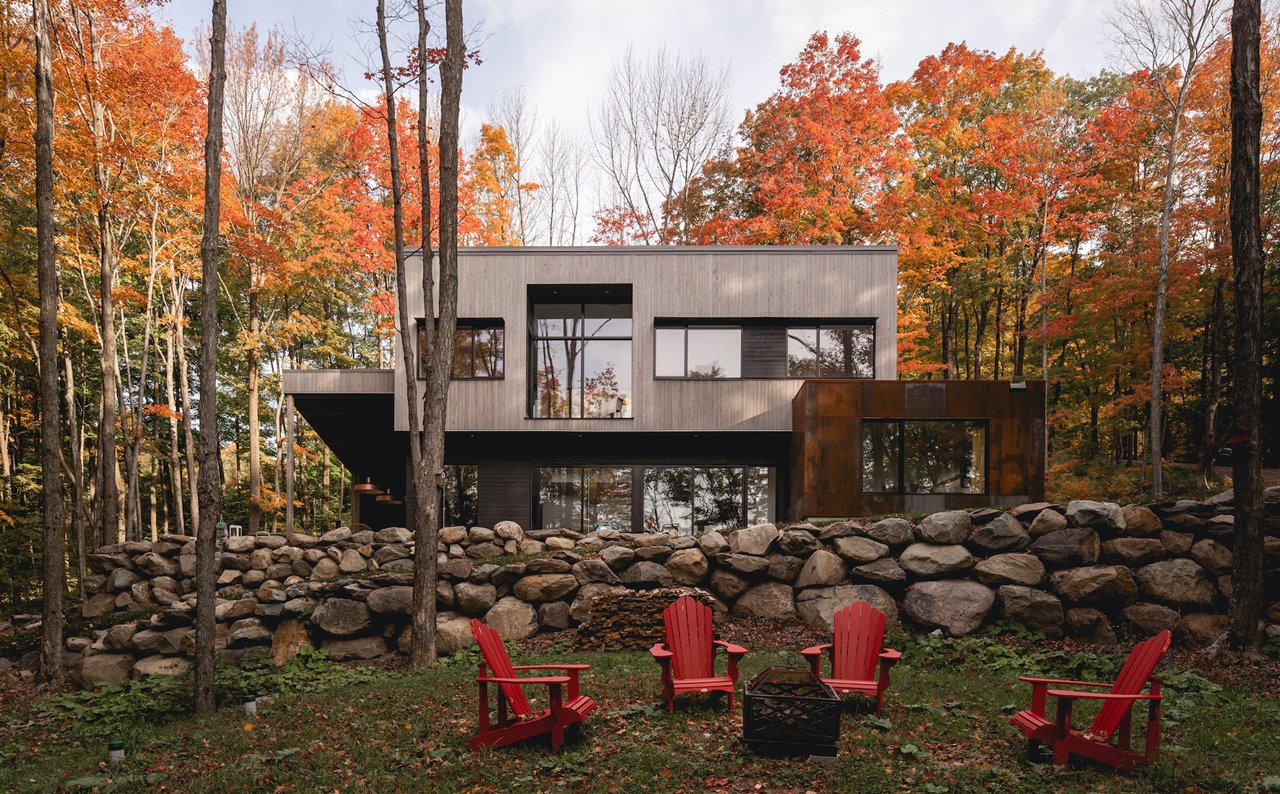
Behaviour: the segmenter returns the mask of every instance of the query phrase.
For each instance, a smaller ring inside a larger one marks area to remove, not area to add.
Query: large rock
[[[624,571],[635,562],[635,552],[631,549],[621,546],[610,546],[601,551],[600,558],[610,569],[616,572]]]
[[[1044,566],[1036,556],[1026,553],[998,554],[978,562],[974,567],[975,576],[981,582],[989,586],[998,586],[1006,584],[1032,586],[1039,584],[1044,579],[1046,571]]]
[[[459,610],[468,615],[483,614],[495,605],[497,601],[497,587],[490,583],[477,584],[470,582],[459,582],[454,588],[456,603]]]
[[[380,635],[375,636],[335,639],[326,639],[322,644],[322,648],[331,660],[338,661],[368,660],[382,656],[390,652],[386,639]]]
[[[728,540],[729,546],[732,551],[737,553],[761,556],[766,555],[778,537],[778,531],[772,522],[734,531],[730,534]]]
[[[215,608],[215,619],[219,621],[235,621],[254,614],[257,606],[256,599],[249,597],[218,603]]]
[[[131,570],[127,568],[116,568],[108,574],[105,585],[106,590],[114,593],[128,590],[136,583],[140,581],[139,577]]]
[[[352,535],[352,530],[347,527],[340,527],[320,535],[320,543],[327,544],[342,542],[349,540]]]
[[[413,613],[413,588],[409,586],[392,586],[379,588],[370,592],[367,604],[369,609],[375,613],[396,618],[408,619]]]
[[[368,561],[355,549],[346,549],[342,553],[338,566],[341,573],[348,574],[360,573],[368,569]]]
[[[878,583],[897,583],[906,581],[906,574],[895,559],[886,557],[868,563],[850,568],[849,576],[853,579]]]
[[[1028,528],[1029,535],[1033,538],[1037,538],[1047,534],[1067,528],[1068,523],[1066,517],[1053,508],[1046,508],[1039,511]]]
[[[850,536],[837,538],[833,544],[836,553],[855,564],[868,563],[887,556],[889,552],[889,545],[866,537]]]
[[[1121,512],[1125,526],[1125,534],[1130,536],[1147,537],[1156,535],[1162,528],[1162,524],[1154,512],[1145,506],[1137,505],[1126,505]]]
[[[611,584],[616,584],[620,581],[613,569],[602,559],[585,559],[573,564],[571,570],[580,585],[596,582]]]
[[[937,545],[930,543],[914,543],[906,548],[898,558],[899,565],[910,575],[923,578],[941,576],[970,568],[974,563],[974,559],[968,550],[962,545]]]
[[[811,554],[804,564],[795,582],[795,586],[799,588],[815,586],[830,586],[842,583],[845,579],[847,572],[846,564],[839,556],[823,549],[819,549]]]
[[[716,560],[720,565],[737,573],[747,576],[751,576],[765,571],[769,566],[769,559],[752,555],[736,553],[725,553],[716,556]]]
[[[1167,554],[1176,556],[1188,553],[1194,542],[1195,538],[1194,533],[1167,529],[1161,531],[1158,536]]]
[[[531,605],[511,596],[506,596],[499,600],[484,617],[484,622],[493,628],[505,640],[518,640],[525,639],[536,633],[539,627],[538,617],[535,609]]]
[[[134,564],[138,571],[147,577],[164,576],[172,576],[178,573],[178,566],[172,561],[154,552],[148,552],[135,559]]]
[[[790,529],[781,533],[778,539],[778,546],[781,551],[790,555],[807,556],[822,545],[810,531],[799,529]]]
[[[191,669],[191,662],[182,657],[172,656],[150,656],[139,660],[135,663],[131,672],[133,678],[138,679],[153,676],[175,676],[184,674]]]
[[[997,592],[1001,613],[1007,619],[1018,622],[1030,629],[1054,637],[1061,635],[1065,616],[1061,601],[1056,597],[1035,588],[1020,585],[1003,585],[998,588]]]
[[[1051,568],[1079,567],[1096,564],[1099,560],[1101,548],[1099,536],[1092,528],[1070,527],[1045,534],[1034,541],[1029,548],[1047,566]]]
[[[272,563],[273,558],[271,549],[267,548],[260,548],[254,550],[249,556],[248,560],[250,569],[260,571],[265,571]]]
[[[711,555],[730,550],[729,543],[722,534],[716,531],[709,531],[698,537],[697,542],[698,546],[702,549],[705,554]]]
[[[1097,609],[1089,607],[1080,607],[1067,610],[1066,619],[1068,631],[1078,639],[1084,642],[1103,645],[1112,645],[1116,643],[1116,636],[1106,615]]]
[[[1102,559],[1109,562],[1114,562],[1132,566],[1140,566],[1157,560],[1164,556],[1164,548],[1159,539],[1152,537],[1118,537],[1102,543]]]
[[[910,523],[904,519],[898,518],[886,518],[872,524],[867,530],[867,536],[876,541],[892,547],[900,547],[910,544],[914,538]]]
[[[100,593],[93,596],[81,606],[81,615],[86,618],[97,618],[115,611],[115,597],[109,593]]]
[[[341,574],[337,562],[327,556],[315,563],[309,578],[313,581],[318,581],[331,580],[336,578]]]
[[[227,638],[229,648],[238,648],[269,643],[272,638],[272,633],[256,616],[237,621],[229,626]]]
[[[493,528],[495,536],[504,540],[514,540],[518,541],[524,539],[524,532],[520,525],[514,521],[504,520],[496,523]]]
[[[1122,566],[1090,566],[1057,571],[1049,577],[1054,590],[1066,600],[1076,603],[1106,604],[1109,608],[1132,601],[1137,593],[1137,586],[1129,568]]]
[[[138,629],[135,623],[125,623],[113,626],[107,629],[102,638],[102,644],[107,650],[120,651],[129,650],[132,646],[132,639]]]
[[[439,542],[443,545],[459,544],[466,540],[468,535],[466,526],[450,526],[439,529]]]
[[[539,621],[544,628],[551,630],[563,630],[569,628],[572,623],[570,603],[562,601],[554,601],[540,604],[538,608]]]
[[[100,684],[119,684],[128,678],[134,665],[133,657],[127,654],[97,654],[83,657],[74,675],[86,686],[94,686]]]
[[[1215,590],[1202,567],[1194,561],[1186,558],[1179,558],[1152,563],[1139,569],[1136,574],[1139,590],[1145,597],[1176,605],[1193,605],[1208,606],[1214,604]]]
[[[898,611],[896,603],[890,594],[881,588],[873,585],[841,585],[836,587],[810,588],[797,593],[795,599],[795,609],[801,619],[807,624],[817,629],[833,631],[834,613],[858,601],[866,601],[886,614],[886,618],[891,622],[896,620]]]
[[[1124,608],[1121,612],[1121,616],[1130,623],[1145,633],[1154,634],[1164,630],[1175,630],[1180,616],[1176,610],[1162,605],[1151,603],[1135,603]]]
[[[1078,527],[1092,528],[1105,534],[1113,534],[1125,530],[1126,524],[1122,509],[1118,504],[1088,500],[1073,500],[1068,503],[1066,514],[1068,522]]]
[[[668,587],[674,585],[674,580],[669,571],[659,563],[648,561],[641,561],[633,564],[622,573],[619,579],[624,583],[638,589],[644,589],[658,587]]]
[[[778,582],[770,581],[755,586],[749,589],[739,597],[732,610],[734,615],[742,617],[753,617],[786,620],[794,619],[796,615],[794,592],[791,586]]]
[[[1228,617],[1223,614],[1191,613],[1182,616],[1176,625],[1176,633],[1188,644],[1198,647],[1208,646],[1217,640],[1225,631]]]
[[[709,582],[710,589],[718,595],[727,599],[733,599],[745,591],[749,586],[748,580],[734,573],[721,569],[717,569],[712,572]]]
[[[182,653],[184,648],[184,640],[193,630],[185,627],[180,627],[163,631],[148,629],[139,630],[134,633],[130,641],[132,648],[143,654],[155,654],[174,655]]]
[[[788,583],[794,582],[804,565],[804,559],[779,553],[774,553],[767,556],[768,566],[766,571],[769,578]]]
[[[330,598],[319,605],[312,614],[311,622],[329,634],[340,636],[355,635],[371,626],[372,620],[369,608],[364,603],[344,598]]]
[[[296,655],[305,646],[310,648],[310,639],[305,625],[300,619],[288,618],[280,622],[272,633],[270,655],[274,664],[278,667],[282,666]]]
[[[578,586],[578,579],[572,574],[564,573],[560,574],[538,574],[524,577],[515,584],[514,591],[515,595],[520,599],[531,602],[541,602],[561,600],[576,590]]]
[[[227,551],[234,553],[244,553],[253,551],[256,546],[256,539],[252,536],[233,536],[226,538],[223,548]]]
[[[960,580],[945,580],[918,583],[909,589],[902,605],[902,613],[913,622],[926,629],[941,628],[952,636],[960,636],[972,633],[981,627],[995,602],[995,594],[988,588],[975,582]]]
[[[709,563],[706,556],[701,549],[695,547],[678,550],[672,553],[665,562],[665,566],[674,580],[681,585],[694,586],[700,584],[707,575],[709,568]]]
[[[1231,550],[1218,541],[1210,539],[1203,539],[1194,543],[1190,550],[1190,556],[1210,574],[1217,576],[1232,572],[1233,558]]]
[[[917,539],[937,544],[960,544],[968,540],[972,525],[968,512],[957,510],[935,513],[926,517],[916,528]]]
[[[991,521],[975,529],[970,536],[970,543],[988,552],[1008,552],[1024,549],[1030,542],[1030,537],[1027,531],[1017,519],[1006,513],[1001,513]]]
[[[436,647],[438,655],[443,656],[450,655],[460,650],[470,647],[475,644],[474,636],[471,631],[470,619],[457,616],[440,616],[437,621]],[[402,646],[401,651],[408,651],[407,647]]]

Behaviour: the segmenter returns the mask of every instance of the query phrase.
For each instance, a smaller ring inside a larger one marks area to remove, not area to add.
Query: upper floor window
[[[874,378],[875,331],[873,325],[825,325],[803,326],[794,325],[787,328],[787,376],[798,378]]]
[[[504,377],[504,322],[500,319],[480,319],[458,318],[454,338],[454,353],[451,379],[500,379]],[[424,378],[428,368],[429,354],[426,343],[425,322],[419,319],[418,326],[419,376]]]
[[[659,327],[655,328],[655,376],[661,378],[718,379],[727,378],[734,379],[742,377],[742,329],[738,327],[699,326]]]
[[[561,288],[530,287],[530,416],[537,418],[628,418],[632,417],[631,343],[632,325],[629,287],[625,291],[625,302],[608,302],[612,299],[623,297],[622,288],[573,286]],[[564,300],[571,297],[587,298],[578,303]]]
[[[940,419],[934,420],[865,419],[862,423],[861,483],[863,492],[919,494],[955,493],[964,494],[982,494],[986,492],[987,472],[986,423],[979,420]]]

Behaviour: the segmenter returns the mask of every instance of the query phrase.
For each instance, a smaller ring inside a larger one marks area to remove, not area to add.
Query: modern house
[[[892,247],[605,247],[464,249],[460,255],[459,319],[449,400],[444,471],[436,476],[445,492],[445,523],[489,525],[511,519],[527,528],[616,529],[691,533],[780,519],[833,517],[1039,500],[1044,492],[1044,394],[1043,383],[898,381],[896,357],[897,251]],[[374,526],[403,523],[407,462],[406,377],[422,375],[415,350],[389,370],[298,370],[285,372],[285,394],[359,481],[374,483],[391,497],[357,496],[354,520]],[[423,296],[410,294],[410,315],[423,324]],[[420,284],[421,258],[409,262],[409,284]]]

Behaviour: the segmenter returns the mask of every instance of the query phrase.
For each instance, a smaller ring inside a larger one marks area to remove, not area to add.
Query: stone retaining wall
[[[1112,644],[1117,628],[1146,634],[1169,627],[1185,642],[1204,643],[1220,633],[1230,586],[1233,518],[1228,500],[1125,506],[1080,500],[1065,505],[1031,504],[1009,510],[943,511],[914,524],[901,518],[778,527],[768,524],[695,538],[603,530],[585,535],[565,530],[526,532],[510,521],[490,528],[443,528],[437,601],[442,654],[470,644],[469,619],[479,616],[510,640],[591,623],[593,601],[601,594],[671,587],[699,588],[717,608],[742,617],[796,619],[829,630],[835,610],[862,598],[915,628],[963,635],[1001,618],[1048,634]],[[261,646],[283,661],[305,642],[326,649],[335,660],[364,659],[407,648],[414,546],[408,530],[354,531],[341,527],[320,537],[265,535],[229,538],[218,557],[218,645],[226,654]],[[78,608],[85,617],[148,608],[153,616],[67,641],[74,676],[86,682],[185,670],[193,645],[195,541],[185,536],[163,536],[159,541],[106,546],[90,556],[89,600]],[[1269,636],[1280,636],[1280,488],[1268,491],[1269,534],[1266,540]]]

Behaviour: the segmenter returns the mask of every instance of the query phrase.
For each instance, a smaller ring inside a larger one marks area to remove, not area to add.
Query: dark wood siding
[[[498,521],[507,520],[515,521],[523,528],[532,528],[532,508],[533,500],[532,469],[528,463],[502,463],[494,462],[478,464],[478,478],[479,524],[486,527],[493,527]]]
[[[786,328],[780,325],[745,325],[742,330],[742,378],[778,378],[786,376]]]

